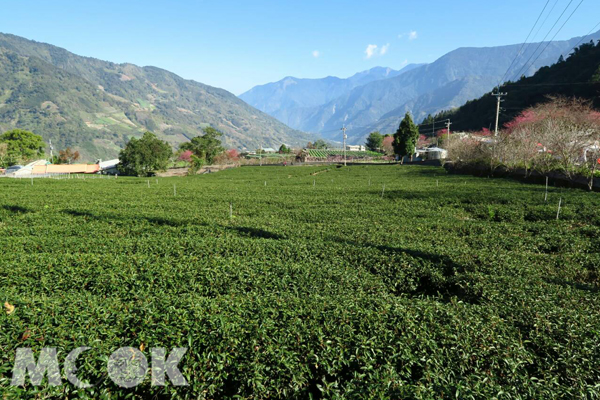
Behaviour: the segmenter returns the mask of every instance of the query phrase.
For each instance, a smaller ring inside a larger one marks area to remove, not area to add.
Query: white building
[[[366,147],[363,145],[346,145],[346,150],[349,151],[366,151]]]

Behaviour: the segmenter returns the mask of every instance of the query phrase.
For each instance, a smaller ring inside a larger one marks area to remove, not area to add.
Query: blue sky
[[[524,40],[547,0],[459,0],[365,1],[315,0],[293,1],[286,0],[232,1],[224,0],[138,1],[0,0],[0,32],[10,33],[63,47],[75,53],[116,62],[129,62],[139,65],[153,65],[175,72],[183,77],[226,89],[238,95],[256,85],[278,80],[286,76],[316,78],[330,75],[344,77],[378,65],[399,68],[406,63],[430,62],[458,47],[474,46],[478,47],[520,43]],[[580,8],[556,38],[563,39],[584,35],[600,21],[600,0],[584,0]],[[556,6],[538,37],[542,39],[570,0],[550,0],[547,13],[556,1]],[[569,10],[573,10],[580,0],[574,0]]]

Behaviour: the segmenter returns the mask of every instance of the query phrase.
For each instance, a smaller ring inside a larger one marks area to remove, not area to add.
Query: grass
[[[16,306],[13,314],[0,314],[0,391],[7,397],[171,398],[326,398],[597,398],[600,375],[600,307],[599,295],[600,241],[600,196],[592,192],[552,188],[545,203],[543,187],[508,180],[446,175],[444,169],[412,166],[359,166],[344,168],[304,167],[246,167],[195,177],[154,179],[120,178],[53,180],[0,180],[0,299]],[[106,357],[122,345],[143,348],[147,357],[151,347],[189,347],[179,366],[190,386],[151,387],[149,377],[134,389],[121,389],[106,379]],[[100,385],[79,392],[71,385],[16,388],[9,386],[16,347],[57,347],[60,359],[77,346],[93,347],[81,357],[78,376]],[[563,202],[559,221],[555,219],[559,198]]]

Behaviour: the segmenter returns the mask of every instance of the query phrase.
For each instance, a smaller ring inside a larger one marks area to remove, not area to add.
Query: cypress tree
[[[407,112],[398,129],[394,135],[394,140],[393,145],[395,153],[402,158],[410,154],[411,160],[415,151],[419,136],[419,131],[412,118],[409,112]]]

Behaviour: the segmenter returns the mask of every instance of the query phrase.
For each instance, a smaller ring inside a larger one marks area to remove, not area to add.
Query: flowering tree
[[[568,177],[579,174],[589,177],[589,187],[592,188],[595,174],[600,167],[597,162],[600,157],[600,113],[594,110],[588,101],[555,97],[546,103],[537,105],[526,110],[506,125],[496,138],[484,139],[492,134],[486,128],[471,137],[476,140],[465,140],[455,141],[449,148],[449,157],[457,163],[486,164],[493,171],[498,165],[510,169],[524,169],[526,174],[533,170],[545,174],[551,171],[561,171]]]
[[[178,161],[184,161],[188,163],[191,162],[191,158],[193,154],[194,153],[190,150],[186,150],[184,151],[183,151],[179,154]]]
[[[417,147],[422,148],[423,148],[428,146],[430,142],[426,135],[420,134],[417,143]]]
[[[517,148],[527,148],[521,158],[533,156],[532,161],[534,167],[542,172],[547,172],[554,169],[560,170],[570,177],[585,158],[586,149],[593,145],[600,134],[600,119],[589,103],[579,99],[552,98],[550,102],[528,109],[509,124],[505,135],[512,136]]]
[[[228,158],[233,161],[237,161],[239,158],[239,152],[235,149],[230,149],[226,151],[227,158]]]
[[[483,136],[492,136],[492,135],[491,131],[487,128],[482,128],[482,129],[478,134],[478,135]]]

